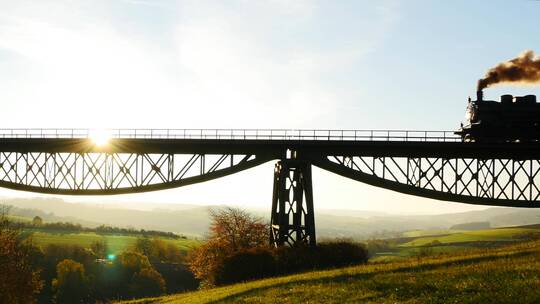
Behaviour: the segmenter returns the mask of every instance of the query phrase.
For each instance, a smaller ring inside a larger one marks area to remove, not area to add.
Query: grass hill
[[[534,303],[540,302],[540,240],[516,243],[498,248],[469,250],[450,254],[440,254],[424,257],[412,257],[398,261],[374,263],[334,270],[310,272],[301,274],[262,280],[222,287],[209,290],[192,292],[156,298],[121,302],[126,304],[175,303],[364,303]]]

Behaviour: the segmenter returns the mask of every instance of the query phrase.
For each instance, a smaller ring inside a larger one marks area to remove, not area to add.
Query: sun
[[[101,129],[94,129],[89,131],[89,137],[95,145],[100,146],[106,146],[111,138],[111,133],[109,130]]]

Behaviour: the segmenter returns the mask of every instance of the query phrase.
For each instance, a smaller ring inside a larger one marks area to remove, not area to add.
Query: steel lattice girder
[[[314,161],[314,165],[347,177],[373,185],[415,195],[443,200],[477,204],[522,207],[540,207],[537,203],[540,198],[540,160],[532,159],[526,160],[504,159],[444,158],[383,157],[353,156],[328,156],[327,158]]]
[[[276,246],[281,246],[286,244],[290,246],[301,244],[316,245],[314,214],[311,169],[311,163],[304,161],[287,159],[279,162],[275,165],[271,220],[271,243]]]
[[[268,160],[251,155],[219,154],[161,154],[139,153],[82,153],[0,152],[0,186],[13,189],[45,193],[80,195],[114,194],[140,192],[171,188],[204,181],[235,173],[258,165]]]

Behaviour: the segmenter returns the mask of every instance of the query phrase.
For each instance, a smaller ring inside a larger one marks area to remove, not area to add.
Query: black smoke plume
[[[490,86],[501,83],[514,83],[531,84],[540,83],[540,56],[536,56],[532,50],[526,50],[519,56],[506,62],[503,62],[492,68],[487,72],[486,76],[478,81],[477,89],[479,91]]]

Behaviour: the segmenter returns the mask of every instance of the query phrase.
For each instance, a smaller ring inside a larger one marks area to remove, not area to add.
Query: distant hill
[[[82,203],[69,203],[59,199],[39,199],[16,199],[2,200],[2,204],[10,205],[26,209],[36,209],[47,214],[44,220],[53,216],[65,219],[68,218],[73,222],[90,227],[95,227],[102,224],[124,227],[130,227],[138,229],[147,229],[165,231],[188,235],[202,236],[208,227],[208,207],[199,207],[183,210],[167,210],[145,211],[120,208],[116,209],[110,208],[105,208],[101,205],[97,205]]]
[[[206,233],[209,223],[208,209],[216,206],[201,206],[178,204],[155,204],[145,203],[138,206],[143,210],[128,209],[134,204],[112,203],[76,203],[66,202],[60,199],[52,199],[35,198],[31,199],[2,199],[0,203],[14,206],[24,209],[34,209],[33,213],[23,214],[29,216],[40,215],[44,220],[59,221],[69,221],[90,227],[95,227],[102,224],[140,229],[148,229],[166,231],[192,236],[202,237]],[[328,210],[320,209],[316,210],[317,238],[334,238],[338,237],[360,239],[396,237],[405,231],[418,230],[443,230],[448,229],[454,225],[475,222],[490,222],[491,227],[501,227],[536,224],[540,223],[540,210],[534,209],[502,208],[489,208],[485,210],[448,214],[426,215],[399,215],[368,211],[350,210]],[[269,211],[264,209],[247,209],[251,212],[269,221]]]
[[[476,230],[489,229],[491,226],[489,222],[471,222],[467,223],[457,224],[450,227],[451,230]]]

